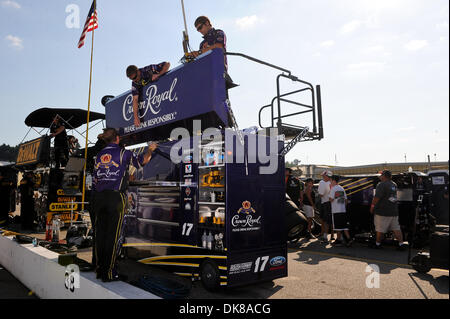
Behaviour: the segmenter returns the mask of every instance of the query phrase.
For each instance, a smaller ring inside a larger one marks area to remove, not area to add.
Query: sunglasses
[[[133,81],[134,81],[138,78],[138,74],[137,73],[130,79]]]
[[[204,24],[203,22],[202,24],[201,24],[197,27],[197,31],[199,31],[203,28]]]

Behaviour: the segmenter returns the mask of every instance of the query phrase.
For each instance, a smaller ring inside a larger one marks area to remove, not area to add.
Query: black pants
[[[25,198],[22,198],[21,203],[21,215],[20,213],[21,221],[21,226],[23,230],[32,230],[34,226],[35,213],[34,208],[34,201],[33,197],[29,197]]]
[[[55,146],[54,150],[55,154],[54,153],[55,164],[55,168],[59,168],[61,166],[65,167],[68,161],[68,159],[69,151],[67,147]]]
[[[89,201],[90,205],[89,212],[91,222],[92,236],[92,243],[93,241],[92,248],[92,259],[91,264],[95,267],[97,267],[96,252],[95,248],[96,246],[95,239],[96,241],[95,232],[96,216],[93,207],[95,199],[95,195],[96,193],[92,191],[91,193],[90,191]]]
[[[96,192],[93,196],[92,210],[95,217],[95,224],[94,228],[95,236],[95,257],[97,264],[96,271],[99,278],[113,280],[117,257],[120,250],[119,240],[121,236],[126,204],[126,196],[121,193],[112,191]]]

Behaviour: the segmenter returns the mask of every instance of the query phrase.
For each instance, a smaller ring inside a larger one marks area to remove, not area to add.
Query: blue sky
[[[323,141],[298,144],[287,156],[287,160],[299,159],[303,163],[328,164],[357,165],[387,162],[404,162],[406,153],[407,161],[425,161],[428,154],[440,161],[448,161],[449,154],[449,0],[324,0],[310,1],[288,0],[208,0],[185,0],[191,46],[197,48],[201,38],[192,25],[198,15],[209,15],[215,27],[223,29],[228,34],[228,51],[244,53],[288,69],[302,79],[322,87],[325,137]],[[34,110],[44,106],[87,108],[91,33],[82,49],[78,49],[77,44],[92,0],[0,0],[0,93],[1,99],[0,144],[18,145],[29,129],[24,124],[25,117]],[[159,1],[131,0],[98,0],[99,28],[95,31],[94,72],[91,111],[104,112],[100,97],[108,94],[119,95],[131,87],[124,73],[129,63],[141,66],[168,60],[174,68],[182,55],[181,36],[184,28],[180,0]],[[257,113],[262,106],[270,103],[276,92],[275,80],[278,72],[235,57],[229,57],[230,75],[241,86],[230,91],[230,98],[239,126],[243,128],[258,125]],[[67,28],[68,5],[77,5],[80,10],[80,28]],[[38,137],[30,133],[29,138]],[[98,131],[90,133],[95,137]]]

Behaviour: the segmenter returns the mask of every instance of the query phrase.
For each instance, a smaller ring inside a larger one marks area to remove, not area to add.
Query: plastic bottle
[[[215,192],[211,192],[211,202],[214,203],[216,202],[216,197]]]
[[[202,246],[203,248],[207,248],[207,237],[206,230],[205,230],[202,236]]]
[[[59,242],[60,232],[60,220],[58,218],[54,218],[53,220],[52,227],[52,231],[53,235],[52,236],[52,241],[55,242]]]
[[[206,239],[207,244],[207,248],[210,250],[212,250],[213,242],[213,237],[211,232],[210,231]]]

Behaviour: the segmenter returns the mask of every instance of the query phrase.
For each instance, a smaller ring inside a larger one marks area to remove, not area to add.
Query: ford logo
[[[281,256],[277,256],[279,257],[275,257],[270,260],[270,265],[274,267],[279,266],[280,266],[286,263],[286,258],[285,258]]]

